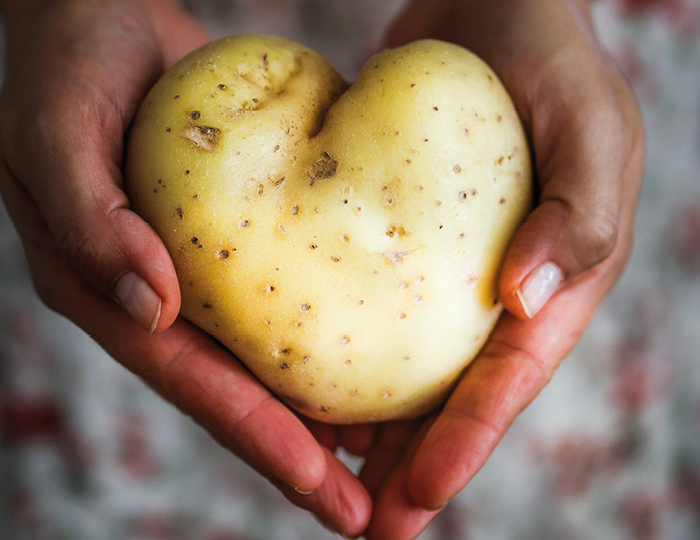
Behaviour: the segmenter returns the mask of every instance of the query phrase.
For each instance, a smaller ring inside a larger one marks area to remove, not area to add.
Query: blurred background
[[[484,468],[419,538],[428,540],[690,540],[700,538],[700,166],[700,3],[696,0],[599,0],[595,5],[595,19],[601,38],[633,86],[641,104],[648,133],[648,159],[637,220],[635,250],[625,274],[599,310],[580,343],[558,371],[550,385],[517,420]],[[20,243],[4,209],[0,211],[0,539],[17,540],[318,540],[334,538],[304,512],[293,507],[264,480],[218,446],[204,432],[113,361],[80,330],[42,306],[32,290]],[[401,0],[187,0],[188,8],[202,20],[214,38],[237,33],[270,33],[298,40],[324,54],[349,81],[379,44],[383,28],[402,4]]]

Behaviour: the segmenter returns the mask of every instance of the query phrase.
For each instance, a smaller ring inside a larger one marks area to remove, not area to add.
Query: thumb
[[[633,99],[627,95],[623,83],[614,81],[610,84],[580,85],[572,92],[559,88],[534,106],[532,118],[532,130],[538,178],[541,190],[540,202],[518,232],[507,254],[499,281],[500,297],[507,310],[522,318],[533,318],[557,290],[575,281],[580,275],[607,260],[619,248],[629,250],[630,239],[618,240],[622,210],[634,179],[640,176],[643,149],[642,130]]]
[[[100,128],[108,124],[109,107],[100,107],[98,113],[65,103],[62,112],[71,120],[70,124],[49,122],[43,123],[40,132],[25,138],[35,141],[30,145],[22,145],[11,150],[8,165],[13,175],[27,190],[38,206],[60,250],[85,281],[120,304],[141,327],[150,332],[164,330],[176,319],[180,306],[180,293],[176,274],[169,254],[154,230],[130,209],[128,200],[122,188],[122,179],[117,156],[122,151],[110,142],[113,130]],[[52,307],[51,291],[39,291],[46,303]]]
[[[177,316],[180,306],[180,296],[177,278],[170,256],[155,231],[129,208],[128,200],[112,175],[97,163],[90,164],[87,158],[80,167],[69,163],[56,170],[54,183],[65,189],[46,189],[45,194],[36,201],[43,210],[49,226],[63,253],[71,264],[89,284],[117,301],[139,325],[149,332],[160,331],[170,326]]]

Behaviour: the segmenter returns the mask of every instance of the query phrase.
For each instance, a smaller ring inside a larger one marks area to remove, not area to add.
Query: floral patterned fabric
[[[642,107],[648,135],[648,156],[633,256],[625,274],[597,313],[582,340],[556,374],[552,382],[515,423],[484,468],[419,538],[426,540],[690,540],[700,537],[700,171],[700,3],[694,0],[604,0],[595,5],[595,20],[604,43],[632,84]],[[33,292],[17,235],[3,209],[0,218],[0,540],[69,540],[320,540],[334,537],[304,512],[293,507],[264,480],[218,446],[204,432],[111,359],[75,326],[43,307]],[[382,28],[400,6],[401,1],[342,0],[190,0],[186,3],[216,37],[234,33],[272,33],[298,40],[325,54],[350,80],[365,58],[377,48]]]

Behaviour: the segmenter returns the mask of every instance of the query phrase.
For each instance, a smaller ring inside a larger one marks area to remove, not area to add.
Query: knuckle
[[[61,252],[67,259],[70,263],[81,275],[85,275],[87,271],[90,267],[95,255],[95,250],[93,246],[93,235],[89,229],[82,227],[78,224],[73,222],[67,225],[59,237],[59,248]]]
[[[588,260],[583,262],[583,266],[589,267],[605,260],[613,253],[616,247],[618,238],[619,226],[618,221],[612,212],[604,211],[599,211],[597,214],[587,220],[588,226],[582,232],[582,242],[584,249],[582,252],[587,254]]]

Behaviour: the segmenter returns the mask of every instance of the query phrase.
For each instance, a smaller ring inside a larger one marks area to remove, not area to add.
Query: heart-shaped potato
[[[182,314],[222,342],[265,384],[291,406],[306,415],[330,423],[353,423],[415,417],[441,405],[466,365],[482,348],[502,309],[496,293],[497,275],[509,242],[531,206],[532,177],[527,142],[512,102],[492,70],[474,55],[458,46],[436,41],[420,41],[373,56],[350,88],[321,56],[300,45],[274,37],[240,36],[211,43],[182,59],[150,90],[131,128],[126,165],[127,190],[134,209],[155,228],[172,255],[182,290]]]

